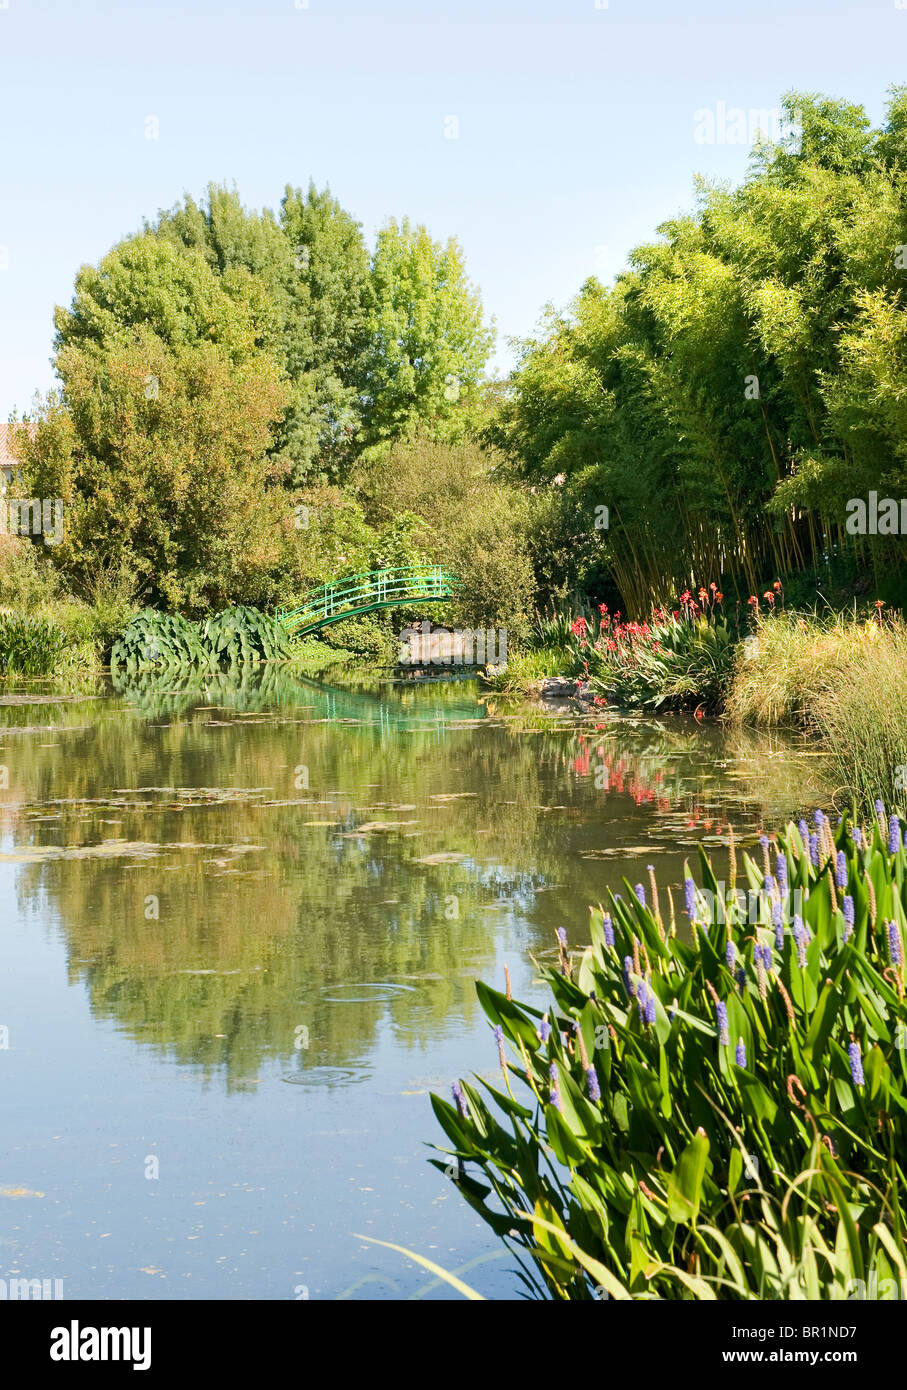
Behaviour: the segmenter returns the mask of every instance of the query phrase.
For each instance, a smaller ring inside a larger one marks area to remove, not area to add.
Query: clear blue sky
[[[546,301],[564,306],[589,273],[610,281],[634,244],[650,239],[658,222],[691,205],[693,172],[737,181],[746,169],[745,147],[694,142],[694,113],[703,108],[773,109],[786,89],[818,90],[864,103],[874,121],[881,117],[887,85],[907,78],[907,11],[891,0],[743,0],[607,0],[475,0],[200,0],[0,0],[0,268],[0,387],[0,420],[51,386],[52,306],[70,301],[75,271],[187,191],[199,195],[210,180],[236,182],[247,205],[277,207],[285,184],[327,183],[371,237],[387,216],[409,215],[441,239],[456,234],[500,336],[496,366],[509,363],[506,336],[530,334]],[[457,117],[459,139],[445,139],[445,120]],[[145,138],[149,116],[159,123],[158,139]]]

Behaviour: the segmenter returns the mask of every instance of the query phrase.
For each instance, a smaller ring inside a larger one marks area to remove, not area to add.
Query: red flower
[[[584,617],[578,616],[571,625],[571,630],[574,635],[580,635],[585,633],[587,625]]]
[[[608,608],[606,604],[602,603],[599,607],[599,611],[602,616],[608,612]]]
[[[747,602],[751,606],[758,607],[759,603],[758,599],[755,595],[751,595]]]

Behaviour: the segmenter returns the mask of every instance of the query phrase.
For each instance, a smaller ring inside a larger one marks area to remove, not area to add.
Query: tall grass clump
[[[844,1299],[876,1281],[907,1280],[907,1006],[904,983],[907,889],[904,823],[879,806],[867,827],[842,821],[835,831],[823,813],[786,829],[743,858],[742,891],[736,887],[734,855],[727,889],[701,849],[701,886],[687,872],[682,906],[650,875],[592,912],[591,944],[571,951],[565,929],[558,930],[557,960],[540,971],[551,997],[547,1007],[532,1007],[479,983],[478,996],[494,1029],[499,1079],[455,1082],[452,1103],[433,1095],[433,1108],[452,1148],[436,1165],[451,1174],[460,1192],[518,1257],[528,1290],[548,1298]]]
[[[827,677],[814,709],[813,722],[828,752],[829,766],[835,779],[861,806],[868,806],[876,795],[903,809],[907,804],[907,628],[901,620],[873,628],[874,637],[851,656],[846,666]]]
[[[782,612],[758,616],[752,636],[738,646],[725,711],[738,720],[763,724],[794,723],[808,730],[827,753],[831,772],[848,798],[867,810],[877,795],[903,807],[907,801],[907,716],[903,699],[907,684],[907,626],[899,615],[882,619],[880,607],[874,616]]]

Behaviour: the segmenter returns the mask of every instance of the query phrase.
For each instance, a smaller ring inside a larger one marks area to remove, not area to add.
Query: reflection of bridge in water
[[[440,740],[448,728],[486,718],[485,706],[475,699],[473,685],[449,677],[399,680],[378,678],[366,689],[331,683],[299,673],[289,664],[262,664],[213,673],[186,672],[182,679],[151,672],[128,675],[118,671],[113,678],[114,690],[148,720],[190,713],[195,706],[217,707],[226,712],[242,713],[295,710],[312,720],[339,723],[384,737],[402,729],[432,733]]]
[[[378,692],[365,692],[328,684],[312,678],[299,678],[299,693],[308,705],[324,708],[324,720],[380,730],[382,736],[401,729],[433,731],[439,740],[449,727],[486,718],[486,708],[474,698],[464,698],[462,691],[452,689],[455,683],[449,680],[408,680],[404,682],[389,682]]]

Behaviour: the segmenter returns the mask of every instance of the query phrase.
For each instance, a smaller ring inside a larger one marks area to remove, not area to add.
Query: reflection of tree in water
[[[84,847],[115,839],[129,847],[129,853],[22,865],[19,890],[32,903],[46,897],[68,936],[71,979],[86,981],[94,1010],[187,1063],[224,1071],[229,1086],[246,1084],[267,1056],[280,1058],[289,1070],[366,1065],[382,1026],[420,1046],[475,1007],[472,979],[492,966],[501,914],[487,911],[497,899],[520,900],[531,916],[534,889],[556,881],[558,890],[545,896],[566,921],[583,922],[585,904],[601,896],[612,869],[583,857],[585,848],[640,844],[653,827],[653,814],[686,814],[695,806],[734,804],[733,816],[760,819],[760,794],[744,779],[738,792],[719,763],[746,755],[764,763],[757,743],[731,753],[725,736],[649,725],[563,729],[487,719],[468,728],[446,727],[443,739],[426,715],[437,692],[406,692],[417,708],[394,727],[380,718],[351,725],[321,722],[307,685],[292,700],[284,686],[267,719],[238,717],[263,708],[261,680],[214,691],[208,682],[162,724],[162,707],[135,699],[10,711],[7,726],[56,725],[55,748],[44,733],[5,737],[3,746],[26,818],[18,822],[16,845]],[[608,788],[595,789],[594,769],[610,759]],[[469,702],[448,687],[440,698],[454,708]],[[146,919],[151,896],[160,900],[160,918]],[[294,1049],[298,1028],[307,1029],[308,1049]],[[463,856],[446,862],[417,862],[438,855]],[[386,705],[393,697],[383,687],[373,697]],[[354,989],[389,981],[387,990]]]

